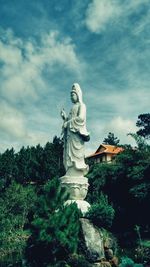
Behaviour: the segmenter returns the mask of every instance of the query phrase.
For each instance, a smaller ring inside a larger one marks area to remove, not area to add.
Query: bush
[[[134,263],[134,261],[130,258],[126,257],[122,257],[121,262],[119,266],[120,267],[143,267],[143,264],[138,264]]]
[[[46,266],[49,267],[73,267],[69,265],[68,265],[66,261],[60,261],[55,264],[53,264],[51,265],[52,264]]]
[[[28,214],[32,211],[36,199],[36,195],[34,189],[30,186],[23,186],[14,182],[12,182],[0,198],[0,260],[1,266],[7,266],[10,264],[14,264],[15,267],[22,261],[24,249],[26,245],[26,242],[29,236],[29,231],[27,231],[26,227],[28,223]]]
[[[79,212],[75,203],[68,206],[64,206],[64,202],[67,196],[64,190],[60,188],[58,179],[54,179],[45,185],[42,194],[39,198],[37,205],[37,213],[32,223],[32,227],[31,229],[32,233],[27,246],[26,253],[26,257],[31,266],[46,266],[49,264],[53,264],[54,267],[57,262],[66,260],[66,259],[70,253],[75,253],[77,249],[78,242],[79,222]]]
[[[101,227],[106,228],[106,229],[111,227],[112,223],[114,218],[115,212],[113,208],[108,202],[108,197],[102,193],[101,192],[98,202],[92,205],[90,209],[86,215],[88,219],[90,219],[93,223],[99,227]]]
[[[78,266],[82,267],[86,267],[84,266],[88,267],[92,267],[92,265],[87,261],[83,255],[80,255],[75,254],[71,255],[68,261],[69,266],[74,267],[80,267]]]
[[[120,267],[134,267],[134,261],[130,258],[126,257],[122,257],[120,265]]]

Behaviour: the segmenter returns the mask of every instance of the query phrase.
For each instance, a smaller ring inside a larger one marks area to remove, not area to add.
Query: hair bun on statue
[[[79,101],[80,102],[82,102],[82,91],[79,84],[78,83],[74,83],[72,86],[71,94],[73,92],[77,94]]]

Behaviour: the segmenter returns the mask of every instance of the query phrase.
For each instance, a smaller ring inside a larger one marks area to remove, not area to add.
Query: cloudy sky
[[[91,134],[91,140],[86,146],[86,153],[94,151],[111,130],[119,139],[122,143],[132,143],[131,138],[127,136],[127,132],[136,132],[136,122],[139,114],[149,112],[150,94],[150,0],[144,0],[58,0],[0,0],[0,148],[1,152],[8,148],[14,147],[16,151],[22,146],[39,144],[44,145],[47,141],[51,141],[55,135],[60,136],[61,128],[60,110],[64,107],[68,113],[71,106],[70,99],[70,90],[73,83],[78,81],[83,91],[84,101],[87,106],[87,127]]]

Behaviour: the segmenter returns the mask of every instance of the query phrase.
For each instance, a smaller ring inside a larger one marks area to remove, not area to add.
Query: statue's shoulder
[[[82,102],[81,101],[80,106],[81,108],[85,110],[86,109],[86,105]]]
[[[82,107],[86,107],[86,106],[83,102],[79,102],[79,106]]]
[[[80,104],[79,102],[78,111],[81,115],[82,114],[86,114],[86,106],[82,101]]]

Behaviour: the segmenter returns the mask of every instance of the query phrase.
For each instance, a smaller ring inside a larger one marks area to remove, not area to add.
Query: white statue
[[[90,204],[85,200],[88,190],[88,180],[85,176],[88,171],[88,167],[85,163],[84,143],[90,139],[89,134],[86,128],[86,107],[82,100],[82,92],[78,83],[74,83],[72,87],[71,94],[71,99],[73,106],[68,116],[66,114],[64,110],[61,111],[61,116],[63,120],[63,124],[62,131],[64,143],[63,160],[66,171],[66,174],[62,177],[60,177],[61,185],[63,187],[65,187],[69,195],[69,199],[65,202],[65,206],[75,202],[80,210],[84,214],[89,210]]]
[[[86,107],[82,100],[82,92],[80,87],[78,83],[74,83],[72,87],[71,94],[71,100],[73,104],[73,106],[67,118],[66,114],[64,110],[61,111],[61,116],[63,120],[63,127],[62,131],[64,142],[64,153],[63,158],[64,164],[66,171],[66,175],[73,176],[80,176],[85,175],[88,171],[88,165],[85,164],[84,142],[89,140],[90,138],[86,128]]]

